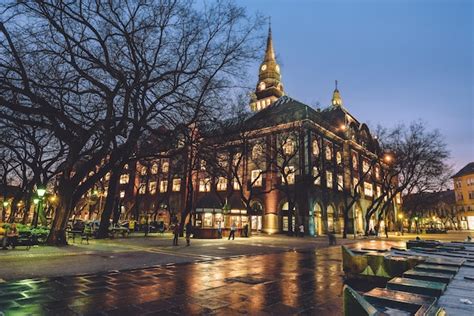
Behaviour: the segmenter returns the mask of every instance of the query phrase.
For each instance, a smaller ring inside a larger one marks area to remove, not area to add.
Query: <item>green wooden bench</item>
[[[413,270],[406,271],[403,275],[403,277],[408,278],[419,280],[433,281],[437,282],[441,282],[447,284],[450,282],[453,277],[452,275],[444,273],[429,272],[420,270],[416,270],[412,269]]]
[[[439,282],[428,281],[418,280],[407,278],[402,278],[398,277],[390,280],[387,284],[388,289],[401,291],[418,294],[431,296],[438,297],[444,292],[446,288],[446,284]]]

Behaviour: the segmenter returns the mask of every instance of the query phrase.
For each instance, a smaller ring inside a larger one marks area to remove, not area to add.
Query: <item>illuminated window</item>
[[[370,197],[374,196],[373,195],[373,185],[371,183],[365,182],[364,183],[364,195]]]
[[[143,176],[145,176],[147,173],[147,167],[145,166],[141,166],[140,170],[140,174]]]
[[[159,164],[155,163],[152,165],[151,172],[153,174],[157,174],[158,172],[158,165]]]
[[[139,187],[138,192],[140,194],[145,194],[146,190],[146,183],[141,183]]]
[[[162,164],[162,168],[161,168],[163,173],[167,173],[169,170],[169,162],[167,161],[163,161]]]
[[[286,166],[284,169],[284,174],[286,175],[288,183],[286,184],[294,184],[295,180],[295,171],[294,166]],[[282,174],[282,182],[285,183],[285,180]]]
[[[180,191],[181,183],[181,179],[179,178],[175,178],[174,180],[173,178],[172,187],[172,191],[174,192],[178,192]]]
[[[352,164],[354,169],[358,169],[358,163],[357,154],[353,153],[352,156]]]
[[[206,178],[204,179],[200,179],[199,186],[199,191],[202,192],[210,192],[211,187],[210,178]]]
[[[266,87],[265,83],[263,81],[259,83],[259,89],[260,91],[265,89]]]
[[[233,156],[233,160],[232,162],[234,167],[238,166],[240,164],[241,158],[241,153],[237,153]]]
[[[162,193],[167,192],[168,188],[168,181],[166,180],[161,180],[160,183],[160,192]]]
[[[119,194],[120,198],[124,198],[125,196],[125,191],[120,191],[120,196]]]
[[[340,151],[339,150],[336,154],[336,160],[337,164],[341,164],[342,160],[342,156]]]
[[[378,166],[376,166],[375,171],[375,175],[377,179],[380,179],[380,167]]]
[[[206,166],[207,164],[205,160],[201,160],[200,163],[200,170],[204,171],[206,170]]]
[[[326,144],[325,154],[325,158],[328,160],[331,160],[332,158],[332,149],[330,144]]]
[[[343,177],[342,175],[338,175],[337,177],[338,189],[340,191],[344,190],[343,189]]]
[[[319,171],[317,167],[313,167],[313,171],[314,183],[316,185],[320,185],[321,181],[320,183],[320,178]]]
[[[295,147],[294,141],[292,139],[288,138],[283,145],[283,151],[285,155],[290,155],[294,153]]]
[[[107,180],[107,182],[110,178],[110,172],[108,172],[105,176],[105,180]]]
[[[369,163],[365,160],[361,163],[363,164],[363,168],[362,168],[364,173],[366,174],[370,174],[370,167]]]
[[[320,152],[319,144],[318,140],[313,140],[312,145],[312,151],[313,155],[318,156]]]
[[[253,160],[257,160],[262,154],[263,153],[263,149],[261,145],[259,144],[257,144],[253,147],[252,152],[252,158]]]
[[[217,190],[220,191],[225,191],[227,188],[227,179],[224,177],[219,177],[218,179],[217,186]]]
[[[128,164],[125,164],[124,167],[125,170],[128,170],[129,167]]]
[[[151,182],[149,182],[149,193],[151,194],[155,194],[156,192],[157,186],[157,182],[155,181]]]
[[[232,182],[233,182],[233,189],[236,190],[240,190],[240,184],[241,182],[237,178],[234,178]]]
[[[127,184],[129,181],[129,175],[127,174],[122,174],[120,177],[120,184]]]
[[[401,204],[401,194],[399,193],[397,193],[396,198],[396,202],[397,204]]]
[[[256,187],[258,187],[262,186],[262,174],[261,176],[262,170],[258,169],[256,170],[252,170],[251,173],[251,184]]]
[[[228,155],[224,153],[219,153],[217,157],[219,166],[223,168],[226,168],[228,165]]]
[[[214,214],[210,213],[204,213],[203,220],[203,227],[212,227],[212,215]]]
[[[328,188],[333,188],[333,176],[332,172],[328,171],[326,171],[326,184]]]
[[[357,192],[359,192],[359,186],[358,188],[359,184],[359,180],[357,178],[353,178],[353,189]]]
[[[381,186],[377,186],[376,189],[376,197],[380,197],[382,195],[382,191]]]

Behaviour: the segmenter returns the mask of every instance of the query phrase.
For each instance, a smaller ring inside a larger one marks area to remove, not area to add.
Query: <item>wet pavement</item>
[[[313,250],[303,250],[219,260],[162,266],[131,270],[76,276],[30,279],[0,283],[0,309],[6,315],[74,315],[78,314],[95,315],[187,315],[194,314],[231,315],[243,314],[260,315],[279,315],[298,314],[321,315],[342,315],[342,289],[343,281],[340,246]]]

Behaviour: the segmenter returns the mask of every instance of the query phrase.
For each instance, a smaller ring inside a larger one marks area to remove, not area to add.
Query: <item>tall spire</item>
[[[273,45],[272,34],[271,25],[271,21],[270,19],[269,26],[267,39],[267,43],[264,61],[266,62],[271,61],[275,61],[275,55]]]
[[[281,82],[280,68],[276,61],[273,44],[271,22],[269,24],[267,42],[264,59],[259,70],[259,80],[256,87],[256,90],[252,98],[252,101],[250,105],[252,111],[259,111],[267,107],[281,96],[284,95],[283,86]]]
[[[332,105],[335,106],[342,106],[342,99],[340,93],[338,89],[338,82],[339,81],[335,80],[335,89],[333,93],[332,101]]]

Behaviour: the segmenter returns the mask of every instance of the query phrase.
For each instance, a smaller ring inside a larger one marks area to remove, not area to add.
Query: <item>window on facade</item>
[[[328,188],[333,188],[333,175],[331,171],[326,171],[326,184]]]
[[[474,184],[474,178],[469,178],[465,181],[467,182],[467,186],[473,186]],[[460,185],[459,186],[460,188]]]
[[[158,164],[156,163],[154,163],[151,168],[151,173],[153,174],[157,174],[158,172]]]
[[[357,170],[358,168],[358,160],[357,155],[358,154],[354,153],[352,155],[352,164],[353,168]]]
[[[124,170],[128,170],[129,167],[128,164],[125,164],[124,166]]]
[[[319,143],[320,142],[316,139],[317,140],[313,140],[312,145],[312,151],[313,155],[318,156],[320,152]]]
[[[364,183],[364,195],[370,197],[374,196],[373,195],[373,185],[371,183],[365,182]]]
[[[258,187],[262,186],[262,170],[258,169],[251,171],[251,184],[256,187]]]
[[[129,183],[129,175],[127,174],[122,174],[120,177],[120,184],[125,184]]]
[[[339,150],[336,154],[336,160],[337,164],[341,164],[342,162],[342,156],[340,151]]]
[[[110,172],[108,172],[105,176],[105,180],[107,181],[110,180]]]
[[[401,194],[399,193],[398,192],[395,199],[397,204],[401,204]]]
[[[228,155],[225,153],[219,153],[217,156],[219,166],[223,168],[226,168],[228,165]]]
[[[206,166],[207,164],[205,160],[201,160],[200,163],[200,170],[204,171],[206,170]]]
[[[321,181],[318,168],[317,167],[313,167],[313,172],[314,184],[316,185],[320,185]]]
[[[326,144],[325,154],[325,158],[328,160],[331,160],[332,158],[332,148],[331,144]]]
[[[340,191],[344,190],[343,189],[343,177],[342,175],[338,175],[337,177],[338,189]]]
[[[173,178],[172,187],[172,191],[174,192],[178,192],[180,191],[181,183],[181,179],[179,178],[175,178],[174,180]]]
[[[255,144],[252,150],[252,159],[255,160],[259,159],[261,156],[263,152],[263,149],[261,145],[259,144]]]
[[[199,191],[202,192],[210,192],[211,188],[211,182],[210,178],[203,178],[205,179],[200,179],[199,186]]]
[[[376,189],[376,196],[379,197],[382,195],[382,191],[381,186],[377,186]]]
[[[290,185],[295,183],[295,170],[294,166],[286,166],[284,169],[284,173],[288,182],[287,184],[291,184]],[[282,174],[282,182],[285,183],[285,180]]]
[[[366,174],[370,174],[370,167],[369,163],[365,160],[362,162],[363,166],[363,173]]]
[[[166,180],[161,180],[160,183],[160,192],[163,193],[167,192],[168,186],[168,181]]]
[[[147,174],[147,167],[145,166],[141,166],[140,169],[140,173],[143,177],[144,176]]]
[[[377,166],[375,168],[375,173],[376,179],[380,179],[380,168],[381,167]]]
[[[463,196],[461,192],[455,192],[456,200],[459,201],[463,200]]]
[[[233,189],[236,190],[240,190],[240,184],[238,184],[242,182],[239,182],[240,178],[239,179],[238,181],[235,177],[232,182],[233,184]]]
[[[469,197],[470,200],[474,200],[474,191],[471,191],[468,193]]]
[[[169,162],[165,160],[165,161],[162,162],[162,167],[161,169],[163,170],[160,170],[164,173],[168,173],[169,169]]]
[[[356,190],[357,193],[359,190],[358,185],[359,187],[359,180],[357,178],[353,178],[353,189]],[[357,187],[357,191],[356,189]]]
[[[237,153],[235,154],[234,154],[232,162],[234,167],[239,165],[241,160],[241,153]]]
[[[155,194],[156,192],[157,186],[157,182],[155,181],[151,181],[153,182],[149,182],[149,193],[151,194]]]
[[[124,198],[125,196],[125,191],[120,191],[120,195],[119,193],[120,198]]]
[[[218,179],[217,186],[217,190],[220,191],[225,191],[227,188],[227,179],[224,177],[219,177]]]
[[[146,192],[146,183],[140,183],[138,191],[139,194],[145,194]]]
[[[290,155],[294,153],[295,147],[294,141],[290,138],[288,138],[283,145],[283,151],[285,155]]]

